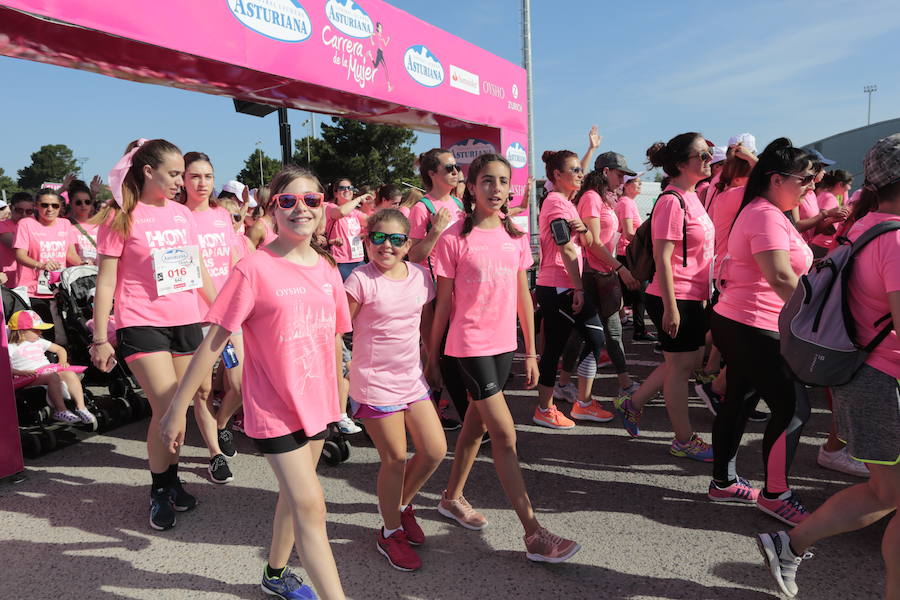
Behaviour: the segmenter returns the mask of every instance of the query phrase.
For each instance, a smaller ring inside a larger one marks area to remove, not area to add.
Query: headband
[[[137,141],[136,146],[119,159],[117,163],[108,174],[109,186],[113,196],[113,200],[120,208],[122,205],[122,185],[126,176],[132,165],[134,155],[148,140],[142,138]]]

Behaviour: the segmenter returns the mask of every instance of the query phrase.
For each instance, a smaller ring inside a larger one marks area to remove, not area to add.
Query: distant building
[[[900,133],[900,118],[897,118],[845,131],[802,146],[816,149],[826,157],[837,162],[832,168],[839,168],[850,172],[854,178],[854,188],[861,187],[863,175],[863,160],[866,153],[876,141],[896,133]]]

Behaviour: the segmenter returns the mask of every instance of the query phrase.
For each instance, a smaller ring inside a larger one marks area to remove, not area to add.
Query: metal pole
[[[264,187],[263,163],[262,157],[262,153],[261,148],[258,148],[259,167],[260,173],[260,185],[259,183],[260,188]]]
[[[279,130],[282,155],[282,161],[283,165],[289,164],[291,160],[291,136],[290,125],[288,121],[288,114],[286,108],[278,108]]]
[[[523,18],[523,66],[526,70],[527,80],[528,128],[527,132],[529,175],[535,177],[534,119],[534,108],[532,66],[531,28],[530,0],[523,0],[522,6]],[[531,244],[534,249],[539,245],[538,219],[538,211],[536,195],[536,186],[531,186],[527,189],[529,208],[529,226],[531,233]]]
[[[868,108],[867,125],[871,123],[871,104],[872,94],[877,91],[877,85],[868,85],[864,87],[864,91],[868,96]]]

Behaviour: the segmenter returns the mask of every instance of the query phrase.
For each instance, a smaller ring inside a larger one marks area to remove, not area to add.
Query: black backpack
[[[653,253],[653,245],[651,223],[656,204],[663,195],[671,194],[677,197],[684,214],[684,219],[682,231],[683,257],[683,266],[687,267],[687,217],[685,201],[679,192],[671,190],[662,193],[657,199],[648,219],[638,227],[633,238],[626,249],[626,259],[629,270],[635,279],[639,281],[650,281],[656,271]]]

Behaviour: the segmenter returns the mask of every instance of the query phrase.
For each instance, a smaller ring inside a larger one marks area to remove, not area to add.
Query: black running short
[[[119,356],[128,363],[142,355],[159,352],[167,352],[175,356],[188,355],[195,353],[203,339],[202,328],[200,324],[192,324],[170,327],[136,326],[121,328],[116,331]]]
[[[305,432],[301,429],[285,435],[272,438],[251,438],[258,450],[263,454],[277,454],[286,453],[306,446],[310,440],[324,440],[327,436],[328,428],[312,436],[307,436]]]
[[[473,401],[483,400],[500,392],[507,380],[511,370],[514,352],[510,351],[499,355],[483,357],[456,357],[462,377],[462,381]]]
[[[657,335],[663,351],[672,353],[691,352],[705,346],[706,334],[709,328],[709,315],[702,302],[695,300],[675,300],[680,316],[680,324],[676,335],[673,339],[662,329],[662,320],[664,309],[661,297],[651,294],[646,294],[645,302],[646,310],[657,330]]]

